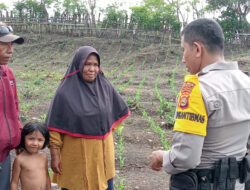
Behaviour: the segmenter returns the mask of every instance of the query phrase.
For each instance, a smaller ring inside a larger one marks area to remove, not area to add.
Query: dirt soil
[[[125,160],[123,168],[120,166],[120,162],[116,154],[116,174],[115,181],[117,189],[134,190],[159,190],[168,189],[169,179],[169,175],[163,171],[157,172],[150,169],[149,160],[149,156],[153,150],[164,149],[160,140],[160,136],[153,128],[152,122],[164,131],[165,137],[171,146],[172,130],[172,122],[165,117],[175,106],[176,92],[180,91],[184,76],[187,72],[185,67],[181,62],[181,50],[179,44],[151,44],[144,42],[128,41],[124,39],[118,40],[94,38],[92,37],[70,37],[57,35],[23,34],[27,42],[23,45],[15,45],[14,50],[13,59],[9,65],[13,70],[16,76],[18,87],[20,106],[20,117],[23,124],[31,120],[37,120],[42,121],[45,119],[50,102],[60,81],[67,69],[75,52],[80,46],[89,45],[95,47],[101,55],[101,67],[107,77],[120,93],[129,105],[132,113],[130,117],[125,120],[123,134],[124,147],[123,156]],[[236,48],[232,49],[228,48],[226,52],[227,59],[232,59],[238,61],[241,69],[250,73],[250,59],[248,50],[240,49]],[[173,106],[167,109],[165,105],[162,110],[160,106],[163,99]],[[116,152],[118,152],[119,146],[119,136],[115,133],[115,138]],[[12,152],[12,161],[16,155]],[[142,113],[148,112],[148,117]],[[48,148],[44,150],[49,155]],[[119,184],[123,180],[124,184]]]

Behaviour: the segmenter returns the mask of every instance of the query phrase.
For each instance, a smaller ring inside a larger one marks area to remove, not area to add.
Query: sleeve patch
[[[185,81],[182,87],[180,97],[178,103],[178,107],[182,108],[180,109],[184,109],[188,108],[189,104],[189,101],[190,93],[191,95],[193,88],[197,85],[195,84],[194,83],[189,81]]]
[[[185,75],[185,80],[180,93],[179,95],[177,108],[175,116],[175,120],[174,131],[178,131],[188,133],[195,134],[203,136],[206,136],[207,116],[206,108],[205,107],[200,90],[198,76],[194,75],[187,75],[186,77]]]

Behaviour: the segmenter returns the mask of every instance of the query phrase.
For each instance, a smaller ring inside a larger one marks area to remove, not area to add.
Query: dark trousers
[[[108,181],[108,188],[105,190],[114,190],[113,179],[113,178],[109,180]],[[67,190],[69,189],[63,188],[60,189],[63,190]]]
[[[0,190],[9,190],[10,188],[10,177],[11,167],[10,154],[9,154],[4,162],[1,163],[0,176]]]

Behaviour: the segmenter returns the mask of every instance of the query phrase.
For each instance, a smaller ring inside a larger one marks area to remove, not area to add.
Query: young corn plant
[[[113,85],[120,80],[121,76],[131,71],[135,65],[136,62],[136,58],[139,52],[141,51],[142,47],[140,47],[138,51],[135,55],[133,60],[130,63],[127,69],[123,70],[122,73],[121,73],[113,80],[111,82]],[[133,80],[133,75],[134,75],[136,71],[135,70],[132,74],[132,79],[131,79],[125,83],[120,87],[121,86],[117,87],[118,88],[116,89],[120,92],[130,84],[134,79]],[[139,67],[142,67],[145,62],[142,62],[141,66]],[[130,47],[132,48],[132,46]],[[132,49],[130,50],[132,51]]]
[[[103,47],[104,47],[105,42],[104,39],[100,47],[98,52],[101,52]]]
[[[47,114],[46,116],[46,114],[42,114],[40,117],[41,121],[45,122]]]
[[[156,78],[155,83],[155,89],[156,95],[158,99],[160,102],[160,106],[158,110],[158,112],[160,115],[164,115],[167,110],[169,107],[170,106],[169,103],[161,94],[158,87],[160,78],[161,76],[161,74],[165,68],[165,65],[163,64],[160,69]],[[168,49],[167,51],[167,53],[166,57],[167,57],[168,53]],[[164,59],[166,60],[166,58]]]
[[[119,81],[122,75],[123,75],[131,71],[135,65],[134,62],[135,61],[132,61],[127,69],[123,70],[122,73],[119,74],[115,79],[111,81],[112,85],[113,85]]]
[[[107,52],[111,52],[111,48],[113,47],[114,41],[115,40],[112,40],[110,45],[107,47],[109,47],[107,51]],[[106,55],[101,59],[104,60],[105,60],[107,56]]]
[[[136,102],[140,102],[141,96],[141,90],[143,86],[146,79],[147,74],[146,73],[140,82],[138,88],[136,92]]]
[[[117,72],[118,69],[121,68],[122,64],[123,66],[124,61],[122,60],[121,60],[118,66],[115,67],[111,70],[110,75],[111,75],[116,72]],[[133,44],[132,42],[130,47],[129,45],[129,48],[125,56],[126,57],[127,57],[131,54],[133,45],[134,45],[134,41]]]
[[[167,132],[165,131],[158,125],[156,123],[152,117],[150,117],[146,110],[142,109],[142,113],[143,117],[145,117],[146,118],[148,123],[149,123],[151,129],[156,133],[160,135],[160,140],[164,149],[167,150],[169,150],[171,148],[170,144],[166,138]]]
[[[136,92],[136,101],[138,104],[141,98],[141,90],[143,87],[144,83],[146,79],[147,74],[148,76],[149,71],[147,72],[146,73],[140,82],[138,88]],[[147,60],[147,56],[145,56],[143,63],[144,66]]]
[[[159,72],[155,81],[155,89],[156,95],[158,99],[160,102],[160,108],[158,109],[158,113],[161,115],[163,115],[165,111],[164,107],[165,108],[167,104],[167,101],[162,97],[158,88],[158,84],[160,79],[160,75],[163,69],[162,67],[159,71]]]
[[[117,184],[118,183],[114,183],[114,185],[116,189],[117,190],[124,190],[125,186],[125,182],[124,184],[125,179],[116,174],[116,176],[118,180],[119,183]]]
[[[124,155],[124,148],[125,144],[123,138],[123,133],[122,135],[123,130],[123,126],[122,126],[117,129],[118,139],[119,137],[118,146],[118,153],[117,151],[118,158],[120,162],[120,167],[122,168],[124,165],[125,158]]]
[[[117,87],[117,89],[120,93],[126,88],[127,88],[130,83],[134,80],[134,76],[138,71],[139,70],[145,65],[147,58],[146,56],[144,59],[138,68],[139,69],[135,69],[132,73],[131,71],[131,76],[128,81],[124,83],[120,86]],[[136,58],[140,51],[141,51],[142,47],[140,47],[134,58],[132,63],[130,64],[135,65],[136,62]]]
[[[122,43],[120,43],[119,49],[118,49],[112,58],[113,59],[111,59],[107,62],[106,67],[109,67],[111,63],[112,63],[116,60],[118,55],[119,55],[120,51],[121,51]]]

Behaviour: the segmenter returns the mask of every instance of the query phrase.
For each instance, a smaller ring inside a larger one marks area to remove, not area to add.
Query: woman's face
[[[83,72],[82,75],[84,80],[88,82],[93,82],[96,77],[99,71],[98,59],[96,55],[95,54],[91,54],[87,59],[87,60],[83,68]]]

